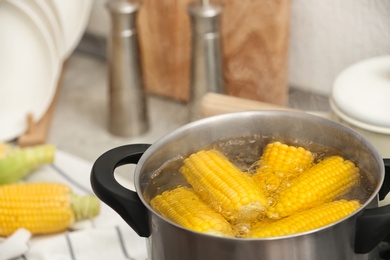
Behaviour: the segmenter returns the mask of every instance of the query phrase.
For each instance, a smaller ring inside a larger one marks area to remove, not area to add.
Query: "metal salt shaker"
[[[198,118],[199,106],[199,102],[204,95],[209,92],[224,93],[223,82],[222,55],[221,52],[220,27],[220,15],[222,11],[222,6],[210,3],[204,0],[202,2],[189,4],[188,9],[191,21],[192,31],[192,41],[191,70],[190,97],[189,103],[191,116],[190,117],[192,121]]]
[[[139,53],[138,36],[136,25],[136,16],[140,5],[139,1],[119,0],[109,0],[106,5],[111,17],[111,28],[108,43],[107,51],[109,71],[109,130],[112,134],[125,137],[135,136],[145,132],[149,129],[146,102],[146,98],[143,84]]]

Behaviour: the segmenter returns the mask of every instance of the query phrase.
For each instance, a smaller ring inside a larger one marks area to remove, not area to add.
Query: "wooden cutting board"
[[[287,59],[290,10],[290,0],[276,0],[272,1],[258,0],[221,0],[223,7],[221,18],[221,25],[224,77],[226,94],[239,97],[282,105],[287,102]],[[140,38],[140,46],[143,71],[147,92],[187,102],[189,92],[190,74],[191,30],[187,7],[190,0],[144,0],[140,10],[138,23]]]
[[[238,97],[215,93],[206,93],[202,98],[200,102],[199,111],[201,117],[207,117],[221,114],[252,110],[279,110],[294,111],[294,109],[284,106],[269,103],[242,98]]]

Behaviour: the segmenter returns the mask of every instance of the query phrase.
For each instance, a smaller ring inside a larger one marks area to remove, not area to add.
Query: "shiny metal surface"
[[[276,259],[307,260],[368,260],[379,259],[376,249],[367,254],[356,254],[353,249],[356,217],[366,208],[377,207],[377,194],[382,184],[384,176],[384,170],[382,158],[371,144],[366,139],[347,127],[327,119],[301,112],[263,111],[248,111],[217,116],[194,122],[180,128],[156,142],[143,154],[136,168],[135,175],[135,184],[138,195],[148,211],[151,235],[148,239],[149,259],[158,260],[188,260],[193,259],[238,260],[244,259],[255,260],[272,260]],[[369,198],[358,212],[334,224],[315,230],[297,235],[276,238],[262,239],[233,239],[216,237],[198,233],[182,228],[158,215],[150,206],[146,190],[150,190],[152,174],[165,162],[179,155],[184,155],[195,151],[217,140],[239,136],[256,135],[267,136],[288,136],[330,146],[341,151],[348,158],[359,163],[360,168],[368,172],[375,184],[375,188]]]
[[[109,131],[115,135],[127,137],[139,135],[147,131],[149,127],[147,109],[140,63],[138,36],[136,25],[136,17],[140,5],[138,1],[112,0],[107,2],[106,6],[111,18],[111,28],[108,41],[108,45],[109,83]]]
[[[191,69],[190,98],[189,104],[192,113],[191,120],[199,119],[197,112],[200,99],[208,92],[212,92],[223,93],[223,75],[221,47],[220,24],[220,16],[222,11],[222,7],[203,2],[202,4],[196,3],[191,3],[188,7],[188,11],[190,16],[192,29]]]

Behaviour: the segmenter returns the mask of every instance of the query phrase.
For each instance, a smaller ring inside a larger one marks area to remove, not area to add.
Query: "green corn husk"
[[[19,147],[15,145],[4,143],[0,143],[0,185],[15,183],[21,180],[30,174],[34,170],[43,165],[52,163],[54,161],[55,149],[53,145],[46,144],[23,148]]]
[[[70,199],[70,200],[72,211],[74,215],[75,221],[76,222],[83,220],[90,219],[98,215],[100,211],[100,202],[99,200],[96,196],[92,195],[79,195],[72,193]]]

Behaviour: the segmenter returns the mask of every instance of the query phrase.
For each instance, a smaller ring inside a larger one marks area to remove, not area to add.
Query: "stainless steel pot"
[[[107,152],[97,159],[92,168],[91,179],[92,188],[99,198],[114,209],[140,236],[147,237],[149,259],[158,260],[190,260],[194,259],[233,260],[272,260],[277,259],[314,260],[380,259],[377,244],[388,236],[390,229],[390,206],[378,207],[378,197],[383,198],[388,192],[390,185],[386,184],[384,161],[372,145],[362,136],[350,129],[338,123],[302,112],[262,111],[249,111],[228,114],[211,117],[188,124],[163,137],[152,145],[144,144],[127,145],[115,148]],[[356,162],[362,170],[368,172],[373,185],[371,193],[359,211],[331,225],[315,230],[296,235],[264,239],[237,239],[217,237],[191,231],[179,226],[156,213],[149,204],[149,190],[158,188],[153,186],[152,175],[165,163],[180,155],[187,155],[200,149],[209,144],[221,139],[233,138],[252,135],[290,137],[325,145],[341,151],[344,156]],[[114,168],[125,164],[136,164],[134,181],[136,192],[126,189],[114,179]]]

